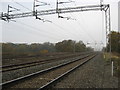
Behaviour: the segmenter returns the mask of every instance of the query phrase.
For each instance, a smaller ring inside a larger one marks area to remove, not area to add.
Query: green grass
[[[108,53],[103,53],[104,60],[108,63],[111,63],[112,60],[114,63],[114,76],[115,76],[119,77],[118,76],[120,77],[120,55],[115,53],[110,53],[112,54]]]

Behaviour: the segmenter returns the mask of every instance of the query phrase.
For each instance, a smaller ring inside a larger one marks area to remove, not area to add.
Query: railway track
[[[68,55],[59,57],[58,56],[50,59],[35,61],[26,63],[17,64],[11,65],[2,66],[2,70],[0,70],[0,72],[5,72],[15,70],[29,67],[38,65],[48,63],[50,63],[56,60],[56,59],[59,60],[67,58],[74,57],[78,55],[83,55],[86,53],[80,53],[82,54],[77,54],[73,55],[75,54],[70,55],[72,54]]]
[[[74,60],[66,63],[55,66],[41,71],[27,75],[13,80],[0,84],[3,88],[3,89],[16,88],[30,88],[43,89],[48,88],[53,84],[55,83],[62,78],[77,68],[83,65],[96,56],[96,54],[91,54],[93,55],[87,55],[81,58],[77,59]]]
[[[5,60],[10,59],[17,59],[30,58],[39,57],[43,56],[44,57],[55,56],[59,55],[60,57],[60,55],[71,54],[68,52],[63,52],[65,53],[61,52],[57,52],[59,53],[49,53],[42,55],[29,55],[16,57],[3,57],[5,56],[1,57]],[[83,51],[83,53],[84,53],[84,52]]]

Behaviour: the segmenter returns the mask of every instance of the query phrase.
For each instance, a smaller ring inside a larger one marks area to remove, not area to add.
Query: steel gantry
[[[53,9],[47,10],[37,11],[37,16],[48,15],[55,14],[60,13],[58,14],[63,13],[78,12],[89,11],[100,11],[98,10],[104,11],[102,10],[107,11],[109,8],[109,4],[104,5],[106,4],[102,5],[96,5],[84,6],[76,7],[62,8]],[[27,17],[34,16],[35,15],[35,11],[32,12],[20,13],[15,14],[1,13],[0,19],[2,20],[13,19]]]
[[[11,11],[7,11],[9,12],[7,13],[3,13],[3,11],[0,16],[0,19],[6,21],[7,21],[18,18],[29,17],[35,16],[37,20],[38,18],[38,16],[46,15],[59,14],[57,15],[64,13],[78,12],[89,11],[103,11],[105,12],[105,16],[106,30],[106,45],[107,47],[108,38],[108,34],[112,33],[111,32],[110,13],[110,5],[108,4],[102,4],[102,3],[99,5],[92,5],[84,6],[72,7],[64,8],[60,8],[59,9],[58,4],[64,3],[62,2],[57,2],[56,9],[42,10],[41,11],[35,10],[35,6],[37,5],[34,5],[33,10],[34,11],[22,13],[11,14],[9,13]],[[109,42],[110,44],[110,53],[111,51],[111,38]],[[7,9],[10,10],[8,9],[13,7],[8,6],[9,8]],[[12,9],[19,10],[15,8],[14,8]],[[60,17],[61,16],[57,17],[60,18]]]

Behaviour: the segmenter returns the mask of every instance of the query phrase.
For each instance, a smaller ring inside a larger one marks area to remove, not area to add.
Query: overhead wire
[[[23,6],[25,8],[22,4],[21,6]],[[58,26],[60,28],[57,24],[56,26]],[[54,22],[53,24],[55,25]],[[63,29],[62,27],[61,29]],[[90,36],[89,34],[88,36]],[[17,2],[17,4],[18,4],[18,3]],[[20,4],[19,3],[19,5],[20,5]],[[27,8],[26,7],[26,9],[27,9]],[[71,15],[72,15],[72,14],[71,13]],[[80,25],[80,24],[79,23],[79,25]],[[93,39],[93,38],[92,37],[92,39]]]
[[[51,22],[53,24],[65,32],[66,31],[63,27],[62,29],[61,26],[56,24],[57,23]],[[50,5],[51,5],[51,4],[50,3]],[[68,32],[67,31],[67,33],[68,33]],[[72,32],[72,34],[73,34],[73,33]],[[76,37],[76,34],[75,35]],[[67,34],[67,36],[68,36],[68,35]]]
[[[15,22],[18,23],[32,29],[32,31],[37,31],[38,32],[43,36],[49,37],[50,38],[58,40],[54,37],[52,36],[54,35],[50,36],[47,32],[45,33],[41,32],[43,31],[39,31],[42,29],[39,29],[30,25],[24,23],[20,21]]]
[[[32,10],[19,3],[13,0],[12,1],[26,9],[32,11]]]
[[[84,27],[83,27],[85,31],[91,39],[92,40],[96,43],[96,40],[89,34],[87,32]],[[73,18],[74,16],[70,13]],[[81,26],[79,22],[77,21],[80,26]],[[64,5],[63,6],[66,8]],[[75,5],[76,5],[76,4],[75,3]],[[101,43],[100,42],[100,44],[101,44]]]
[[[12,0],[12,2],[17,4],[25,8],[26,9],[28,8],[19,3],[14,1],[15,0]],[[18,10],[16,11],[18,12],[20,12],[25,13],[20,10],[20,9]],[[29,10],[30,10],[30,9],[29,8]],[[13,13],[13,12],[12,11],[12,13]]]
[[[78,21],[78,19],[76,19],[78,25],[79,25],[79,27],[82,26],[81,28],[83,28],[83,30],[87,34],[88,37],[90,37],[91,39],[95,43],[95,46],[92,46],[96,48],[96,40],[86,31],[85,27],[81,25],[81,23]],[[75,18],[73,15],[70,13],[71,16]],[[67,8],[63,5],[64,7]],[[76,4],[75,4],[76,5]],[[79,28],[80,29],[80,28]]]
[[[25,25],[27,24],[23,23],[17,22],[17,24],[24,25],[25,26],[29,28],[29,30],[25,28],[24,28],[20,31],[16,31],[19,32],[23,32],[21,31],[27,32],[27,35],[31,34],[33,36],[30,36],[34,38],[35,37],[36,39],[36,36],[41,36],[38,34],[38,31],[36,35],[36,32],[35,34],[30,31],[34,31],[35,32],[35,30],[34,30],[30,27]],[[3,29],[8,28],[8,29],[9,30],[16,30],[12,28],[14,27],[12,25],[16,25],[16,23],[14,23],[14,22],[10,25],[9,26],[9,28],[8,25],[9,24],[2,24],[5,25],[7,25],[7,26],[4,26],[5,28]],[[37,40],[39,40],[39,38],[37,37]],[[45,36],[44,34],[43,36]],[[50,36],[49,38],[51,38]],[[19,27],[19,26],[18,25],[18,27]],[[11,28],[12,29],[10,29],[10,28]],[[29,33],[28,34],[28,32],[29,32]],[[27,37],[26,36],[26,38],[27,38]]]
[[[87,32],[84,27],[83,26],[81,27],[85,30],[82,30],[86,33],[88,34],[87,35],[92,39],[90,40],[94,40],[95,43],[96,39],[95,41],[94,38],[89,34]],[[81,25],[79,21],[77,21],[79,20],[74,17],[76,16],[73,16],[70,12],[70,15],[76,19],[77,23],[79,26],[80,27]],[[64,4],[62,5],[66,8]],[[81,28],[79,28],[79,29],[80,29]]]
[[[51,23],[53,24],[65,32],[67,30],[65,29],[59,25],[58,25],[52,21]],[[75,36],[76,36],[76,33],[74,33]],[[72,33],[70,33],[72,34],[74,34]],[[50,5],[51,7],[51,4]],[[68,33],[68,32],[67,31],[67,33]]]
[[[3,26],[5,30],[7,28],[7,29],[12,31],[12,30],[15,30],[15,29],[13,29],[13,26],[12,25],[16,25],[16,23],[12,23],[11,27],[10,26],[8,27],[8,26]],[[30,34],[35,37],[35,36],[39,36],[38,34],[33,34],[33,33],[30,33],[30,29],[27,31],[27,29],[24,28],[24,29],[21,29],[24,30],[24,32],[27,32],[27,35]],[[21,25],[20,23],[16,22]],[[19,31],[19,32],[22,32],[22,31]],[[32,32],[33,30],[31,30]],[[24,29],[25,29],[25,30]],[[28,31],[29,31],[29,32]]]
[[[83,31],[90,37],[93,42],[94,42],[98,41],[95,39],[89,34],[84,26],[81,27],[84,29]],[[81,26],[81,24],[77,18],[78,25],[79,24]],[[83,17],[81,15],[82,18],[81,18],[84,23]],[[78,17],[77,14],[76,16]],[[75,3],[75,5],[76,5],[76,4]]]
[[[35,29],[35,27],[33,27],[30,25],[28,25],[19,21],[20,22],[16,21],[18,22],[14,21],[15,22],[26,26],[35,30],[36,30],[37,29],[38,30],[37,28]],[[17,2],[15,2],[12,0],[13,2],[19,4],[21,6],[22,6],[27,9],[31,11],[31,10],[27,8],[21,4]],[[24,13],[21,11],[20,11],[20,12]],[[48,32],[44,33],[47,34],[47,33]],[[12,19],[11,21],[13,21]],[[41,33],[41,32],[40,31],[40,33]],[[48,34],[48,36],[49,36],[49,35]],[[52,36],[52,38],[53,38],[53,37]],[[54,39],[55,39],[55,38],[54,37]]]
[[[28,10],[33,11],[31,10],[19,3],[12,0],[14,2],[17,4],[18,4],[24,8],[26,8]],[[61,27],[56,24],[52,22],[53,24],[60,28]],[[28,25],[27,24],[27,26],[28,26]],[[62,27],[62,29],[63,29],[63,28]]]
[[[35,29],[32,31],[36,31],[37,29],[37,31],[42,29],[39,29],[30,25],[24,23],[19,21],[19,22],[17,20],[17,23],[21,23],[19,24],[25,25],[30,28]],[[49,32],[49,35],[47,31],[43,30],[38,32],[41,34],[42,32],[44,34],[42,31],[46,32],[44,33],[48,35],[47,36],[53,35],[52,36],[53,39],[56,39],[56,37],[53,37],[54,34],[56,35],[56,33],[54,33]],[[63,28],[60,26],[54,23],[53,24],[59,28],[61,30],[65,31],[64,28]],[[62,37],[64,35],[58,34],[57,37],[58,39],[58,37]],[[69,37],[66,33],[64,36],[68,36]],[[57,31],[58,33],[58,30]],[[60,33],[60,32],[59,31],[59,33]],[[50,35],[50,33],[51,33],[51,34]]]
[[[30,11],[32,11],[32,10],[25,6],[13,0],[12,1],[17,4]],[[45,19],[40,19],[43,20]]]
[[[75,35],[75,36],[78,36],[78,34],[75,32],[75,33],[72,32],[68,32]],[[70,27],[73,28],[74,31],[77,30],[74,27]],[[78,37],[79,39],[80,37]],[[59,26],[61,28],[61,27]],[[70,0],[71,1],[71,0]],[[62,3],[63,3],[63,2]],[[67,17],[66,17],[67,18]],[[71,18],[70,19],[71,19]],[[75,20],[75,19],[74,19]],[[58,25],[57,26],[58,26]],[[71,25],[70,25],[71,26]],[[80,36],[80,35],[79,35]]]
[[[52,23],[52,24],[59,28],[63,31],[70,34],[67,35],[71,34],[75,36],[77,36],[77,34],[70,32],[66,31],[68,32],[65,31],[68,30],[59,25],[53,22]]]
[[[59,25],[53,22],[51,23],[53,24],[59,28],[64,31],[66,31],[66,29]],[[76,36],[78,34],[74,33],[68,32],[66,33],[70,33]],[[51,7],[51,4],[50,5]],[[73,28],[73,30],[74,30],[74,29]]]
[[[100,35],[101,39],[101,40],[96,43],[100,46],[98,47],[101,48],[101,51],[104,46],[104,42],[103,44],[104,40],[104,13],[102,9],[101,13],[102,11],[101,16],[101,28],[102,26],[101,31],[101,37]],[[100,1],[100,6],[102,3],[103,5],[103,0],[99,0],[102,1],[101,3]],[[97,23],[97,22],[96,21],[96,23]],[[99,42],[101,43],[98,43]]]
[[[53,37],[54,35],[53,34],[50,34],[50,31],[49,34],[45,35],[53,39],[58,40],[58,39],[63,38],[63,35],[62,34],[60,34],[60,32],[58,33],[58,35],[56,33],[54,33],[55,34],[55,36],[57,35],[57,37]],[[21,22],[16,22],[26,26],[30,28],[34,29],[33,31],[36,31],[37,30],[38,31],[39,30],[38,28],[35,28],[27,24]],[[59,28],[61,30],[65,31],[64,28],[62,28],[61,26],[58,25],[57,24],[53,23],[54,25],[57,26],[57,28]],[[64,36],[66,36],[67,35],[70,38],[69,34],[65,34]],[[43,32],[39,31],[40,34]],[[45,34],[49,32],[46,32]],[[52,35],[52,37],[50,35]],[[58,39],[55,38],[58,38]],[[44,33],[43,33],[44,34]],[[67,38],[67,37],[66,38]]]
[[[21,6],[26,9],[31,11],[31,10],[19,3],[14,1],[15,0],[12,0],[13,2]],[[59,28],[61,29],[59,25],[56,24],[52,22],[52,24],[53,24]],[[64,29],[64,28],[62,28],[62,30],[67,31],[65,30]]]

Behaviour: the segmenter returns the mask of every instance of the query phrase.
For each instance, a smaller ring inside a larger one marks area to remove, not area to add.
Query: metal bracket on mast
[[[70,17],[66,17],[60,16],[60,12],[59,5],[60,4],[68,3],[75,2],[70,0],[67,2],[60,2],[57,0],[56,7],[56,13],[58,14],[58,18],[64,18],[68,20],[72,19],[70,20],[77,20],[72,18]]]
[[[9,18],[11,12],[18,11],[20,11],[20,9],[18,9],[9,5],[8,4],[8,9],[6,14],[5,12],[6,18],[1,18],[4,20],[9,22],[10,20],[16,22],[15,20],[11,20],[10,16]],[[2,15],[3,17],[3,12]]]
[[[0,19],[6,21],[7,21],[7,17],[6,19],[7,15],[6,13],[6,16],[4,12],[4,15],[2,11],[0,18],[1,17]]]
[[[51,5],[44,2],[41,2],[37,0],[34,0],[33,5],[33,16],[37,17],[35,18],[44,22],[51,22],[51,21],[43,19],[39,17],[38,18],[38,13],[36,8],[40,6]],[[39,4],[36,4],[37,1]]]

